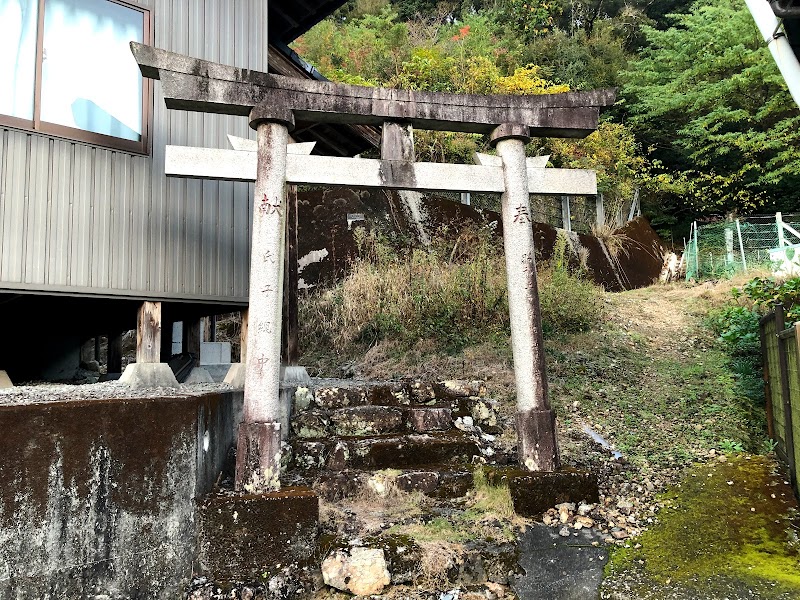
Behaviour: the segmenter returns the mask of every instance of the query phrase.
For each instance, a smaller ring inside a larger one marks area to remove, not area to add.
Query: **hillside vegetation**
[[[684,235],[683,225],[696,218],[735,212],[743,214],[776,209],[786,212],[800,208],[799,114],[743,2],[731,0],[669,1],[665,2],[578,0],[465,0],[459,3],[424,0],[354,0],[295,42],[295,50],[330,79],[352,83],[437,91],[512,94],[537,94],[610,87],[618,88],[618,103],[606,116],[598,132],[581,141],[539,140],[528,147],[533,154],[550,154],[553,166],[595,168],[610,213],[639,189],[646,215],[664,235],[676,231],[675,240]],[[472,135],[416,132],[419,160],[470,162],[473,151],[486,148],[485,138]]]

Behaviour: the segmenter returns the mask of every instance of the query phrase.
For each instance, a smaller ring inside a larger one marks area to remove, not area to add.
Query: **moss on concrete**
[[[737,455],[728,457],[728,461],[696,466],[673,491],[660,497],[665,506],[658,514],[658,523],[627,547],[616,548],[606,569],[610,581],[631,571],[638,572],[637,580],[644,590],[653,591],[654,587],[667,586],[712,591],[717,580],[729,590],[733,581],[735,586],[760,588],[767,583],[777,593],[800,594],[800,561],[797,544],[792,542],[792,531],[797,531],[796,501],[783,476],[775,471],[775,464],[766,457]]]

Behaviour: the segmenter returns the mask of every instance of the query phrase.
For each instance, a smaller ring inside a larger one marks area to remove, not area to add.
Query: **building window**
[[[151,43],[150,13],[145,9],[115,0],[0,0],[0,123],[132,152],[147,153],[151,83],[143,79],[129,48],[129,41]]]

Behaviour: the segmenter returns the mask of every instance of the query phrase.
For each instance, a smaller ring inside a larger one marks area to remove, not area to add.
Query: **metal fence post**
[[[782,213],[777,211],[776,216],[776,224],[778,240],[780,249],[783,250],[785,243],[784,231],[783,226]]]
[[[747,264],[744,249],[742,236],[741,231],[740,220],[736,218],[736,226],[738,235],[740,252],[741,254],[742,263],[744,272],[747,272]]]
[[[698,280],[700,275],[699,258],[699,254],[698,235],[697,224],[695,220],[694,225],[694,238],[695,260],[695,276]]]

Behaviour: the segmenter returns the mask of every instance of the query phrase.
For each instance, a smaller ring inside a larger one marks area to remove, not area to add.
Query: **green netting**
[[[773,214],[766,216],[753,216],[738,221],[738,229],[736,221],[725,221],[697,226],[696,233],[693,229],[685,249],[686,279],[710,279],[729,276],[746,268],[771,267],[770,251],[779,248],[778,222]],[[783,222],[800,231],[800,215],[783,215]],[[785,244],[790,245],[800,243],[792,234],[785,232]]]

